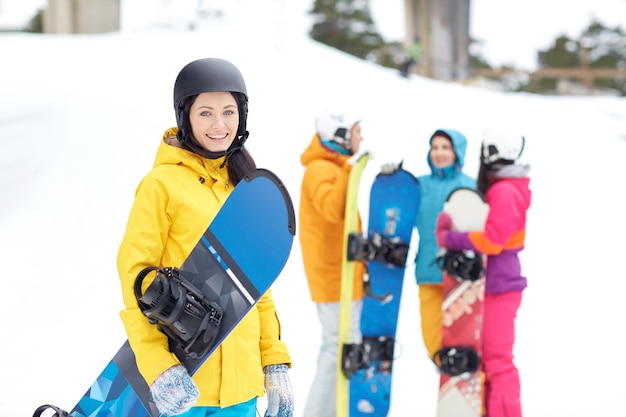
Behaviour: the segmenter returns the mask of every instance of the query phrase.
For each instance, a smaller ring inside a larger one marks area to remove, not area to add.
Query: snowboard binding
[[[153,265],[142,270],[138,275],[135,281],[134,290],[139,307],[152,324],[156,324],[168,337],[172,345],[186,354],[188,359],[201,358],[209,351],[217,336],[223,315],[223,310],[218,304],[209,300],[193,285],[182,276],[177,268],[160,268]],[[151,271],[156,271],[155,278],[142,295],[142,281]]]
[[[375,337],[367,336],[363,338],[363,345],[370,361],[392,361],[394,357],[394,338],[387,336],[377,336]]]
[[[372,233],[369,239],[364,238],[360,233],[355,232],[348,235],[348,261],[378,261],[386,263],[390,265],[404,268],[409,250],[409,245],[401,241],[398,237],[392,238],[386,237],[379,233]]]
[[[393,359],[394,351],[394,338],[386,336],[379,336],[375,337],[363,337],[362,343],[358,344],[344,344],[342,351],[342,370],[347,379],[353,374],[360,370],[369,368],[372,362],[376,361],[389,363],[386,367],[389,371]]]
[[[456,251],[446,250],[444,254],[437,256],[437,263],[439,267],[450,275],[461,280],[477,281],[484,276],[484,266],[482,257],[474,252],[469,250],[461,251]]]
[[[355,232],[348,235],[348,242],[347,257],[349,261],[378,261],[392,266],[404,268],[408,254],[409,245],[400,241],[398,237],[392,238],[386,237],[379,233],[373,233],[368,240],[361,233]],[[385,304],[392,300],[393,295],[388,293],[378,295],[373,293],[369,276],[367,272],[364,277],[364,290],[367,296],[378,300]]]
[[[473,347],[455,346],[450,347],[445,347],[437,351],[433,357],[433,361],[442,373],[452,376],[458,376],[466,372],[471,373],[475,372],[479,367],[481,362],[479,355]]]
[[[342,370],[347,379],[352,374],[356,373],[359,369],[367,369],[369,366],[369,359],[366,354],[363,344],[352,343],[348,344],[344,344],[342,348]]]
[[[70,417],[70,415],[67,411],[63,410],[58,407],[52,405],[46,404],[41,406],[36,409],[33,415],[33,417],[40,417],[43,413],[45,411],[48,409],[52,409],[55,413],[50,416],[51,417]]]

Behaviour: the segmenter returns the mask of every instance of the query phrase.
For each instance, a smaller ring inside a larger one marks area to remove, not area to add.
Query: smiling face
[[[227,150],[236,137],[239,124],[239,114],[237,104],[233,96],[230,92],[205,92],[198,95],[196,99],[190,108],[189,117],[193,135],[200,146],[206,150],[212,152],[222,152]]]
[[[456,159],[456,155],[451,141],[446,135],[437,135],[431,139],[430,159],[434,166],[438,168],[443,168],[454,163]]]

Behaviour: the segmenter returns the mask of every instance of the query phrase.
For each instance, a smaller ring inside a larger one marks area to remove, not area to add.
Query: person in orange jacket
[[[305,272],[312,301],[316,303],[317,315],[322,328],[322,340],[317,359],[317,368],[303,413],[303,417],[334,417],[336,409],[336,387],[342,265],[344,219],[348,181],[353,163],[365,152],[359,149],[363,139],[359,121],[342,114],[324,113],[316,119],[316,134],[300,158],[305,170],[301,185],[299,216],[299,235]],[[350,343],[361,343],[360,323],[363,295],[363,280],[364,268],[361,263],[355,263],[354,286],[351,320]]]
[[[180,72],[174,86],[174,104],[177,126],[166,130],[159,145],[153,168],[144,177],[137,188],[123,239],[118,252],[117,264],[125,308],[120,313],[139,371],[149,387],[156,406],[165,416],[206,417],[256,416],[257,397],[267,394],[267,417],[293,417],[293,392],[288,374],[291,360],[287,347],[281,339],[280,325],[270,290],[266,292],[192,377],[169,348],[168,337],[142,314],[133,291],[135,278],[147,266],[180,266],[237,184],[256,164],[243,144],[249,136],[246,126],[248,108],[247,89],[240,71],[230,62],[213,57],[189,62]],[[155,277],[150,276],[145,279],[146,285]]]

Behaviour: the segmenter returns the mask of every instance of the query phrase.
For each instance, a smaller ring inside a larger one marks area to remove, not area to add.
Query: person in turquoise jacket
[[[415,275],[419,290],[420,309],[422,333],[424,344],[430,358],[441,348],[443,291],[442,284],[442,271],[438,266],[436,260],[439,249],[435,237],[435,229],[437,216],[442,211],[444,203],[452,190],[463,187],[476,189],[476,180],[463,172],[467,143],[466,137],[459,131],[452,129],[437,129],[430,138],[430,147],[427,157],[427,162],[431,172],[417,177],[421,190],[421,200],[416,221],[416,226],[419,238],[415,269]],[[383,165],[380,171],[390,173],[399,166],[393,163]]]
[[[421,188],[421,200],[416,222],[419,239],[416,259],[415,272],[416,281],[419,287],[419,294],[422,335],[425,346],[430,358],[441,348],[443,291],[442,284],[442,272],[435,261],[439,250],[435,237],[435,229],[437,216],[442,211],[444,203],[449,195],[454,189],[464,187],[476,189],[476,180],[463,172],[468,139],[461,132],[451,129],[441,129],[434,132],[430,139],[430,149],[427,156],[427,162],[431,170],[429,174],[422,175],[417,177]]]

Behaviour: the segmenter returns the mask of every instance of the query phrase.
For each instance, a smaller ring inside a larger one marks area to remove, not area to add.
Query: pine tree
[[[372,53],[382,47],[384,43],[382,36],[377,32],[369,8],[369,0],[315,0],[312,8],[308,13],[314,16],[314,23],[309,34],[313,39],[363,59],[368,59]]]
[[[551,47],[543,51],[538,51],[538,63],[541,68],[581,68],[583,56],[587,56],[589,68],[626,69],[626,33],[619,26],[614,28],[605,27],[601,22],[594,21],[581,34],[577,39],[572,39],[566,36],[561,36],[556,39]],[[622,95],[626,95],[626,79],[596,79],[593,86],[612,88],[620,91]],[[538,86],[541,91],[554,88],[557,80],[551,79],[543,79]]]
[[[603,26],[600,22],[594,21],[590,25],[583,33],[579,41],[580,48],[587,48],[587,54],[589,61],[589,66],[593,68],[626,69],[626,32],[620,27],[611,28]],[[626,81],[623,77],[622,79],[597,79],[593,82],[596,87],[605,87],[619,90],[623,96],[626,96]]]

